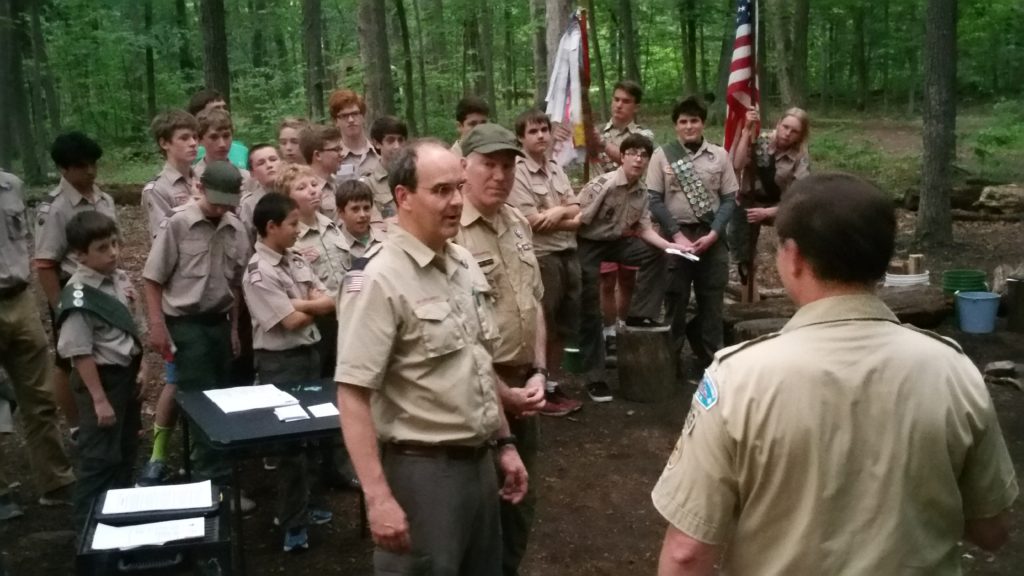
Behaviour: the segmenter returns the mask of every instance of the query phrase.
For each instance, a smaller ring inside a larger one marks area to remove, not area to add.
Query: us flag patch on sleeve
[[[344,293],[359,293],[363,287],[364,279],[364,274],[362,270],[353,270],[346,274],[343,280]]]

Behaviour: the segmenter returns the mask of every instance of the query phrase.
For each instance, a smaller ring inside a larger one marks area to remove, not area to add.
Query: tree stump
[[[677,356],[669,326],[654,328],[642,328],[620,327],[616,335],[619,386],[621,395],[628,400],[644,403],[653,403],[663,401],[675,395],[681,389],[676,385],[677,363]]]

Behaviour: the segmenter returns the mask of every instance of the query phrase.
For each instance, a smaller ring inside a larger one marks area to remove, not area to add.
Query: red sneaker
[[[571,398],[562,392],[561,388],[556,386],[554,391],[547,393],[545,398],[546,402],[544,406],[539,412],[543,415],[557,417],[565,416],[580,410],[584,404],[581,401]]]

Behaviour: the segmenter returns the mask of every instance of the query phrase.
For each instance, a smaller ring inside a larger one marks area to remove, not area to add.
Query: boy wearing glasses
[[[582,278],[580,344],[589,395],[594,402],[607,402],[613,399],[604,377],[605,355],[599,299],[600,266],[602,261],[639,267],[639,280],[648,288],[634,293],[627,323],[640,326],[653,325],[660,314],[666,286],[664,249],[682,247],[664,239],[654,230],[649,210],[649,196],[642,180],[653,148],[651,140],[639,134],[631,134],[619,144],[623,163],[616,170],[591,180],[580,193],[580,227],[578,233],[578,250]]]
[[[335,175],[341,165],[343,148],[341,131],[335,126],[312,125],[302,130],[299,137],[299,144],[301,153],[321,186],[320,211],[333,222],[337,222],[337,209],[335,195],[337,188]],[[280,191],[286,195],[288,191]]]
[[[729,252],[723,237],[735,206],[735,195],[739,187],[727,150],[704,140],[704,124],[708,109],[694,96],[677,103],[672,113],[677,139],[659,148],[652,157],[646,179],[646,186],[651,196],[651,213],[657,221],[663,235],[701,259],[697,262],[677,257],[670,259],[668,296],[666,302],[666,319],[671,322],[673,335],[680,347],[684,336],[688,339],[697,359],[696,366],[702,370],[709,365],[715,352],[723,347],[723,298],[728,279]],[[686,311],[692,286],[696,299],[696,314],[690,322],[686,323]],[[645,285],[641,282],[638,291],[643,292]]]

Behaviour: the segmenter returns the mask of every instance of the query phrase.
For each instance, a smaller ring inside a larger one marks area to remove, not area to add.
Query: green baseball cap
[[[238,169],[227,161],[215,161],[208,164],[201,177],[201,182],[205,191],[207,199],[211,204],[230,206],[239,206],[240,192],[242,181],[242,176]]]
[[[486,123],[475,126],[461,141],[461,147],[464,157],[476,151],[477,153],[486,154],[509,150],[520,156],[526,156],[519,147],[515,135],[507,129],[496,123]]]

